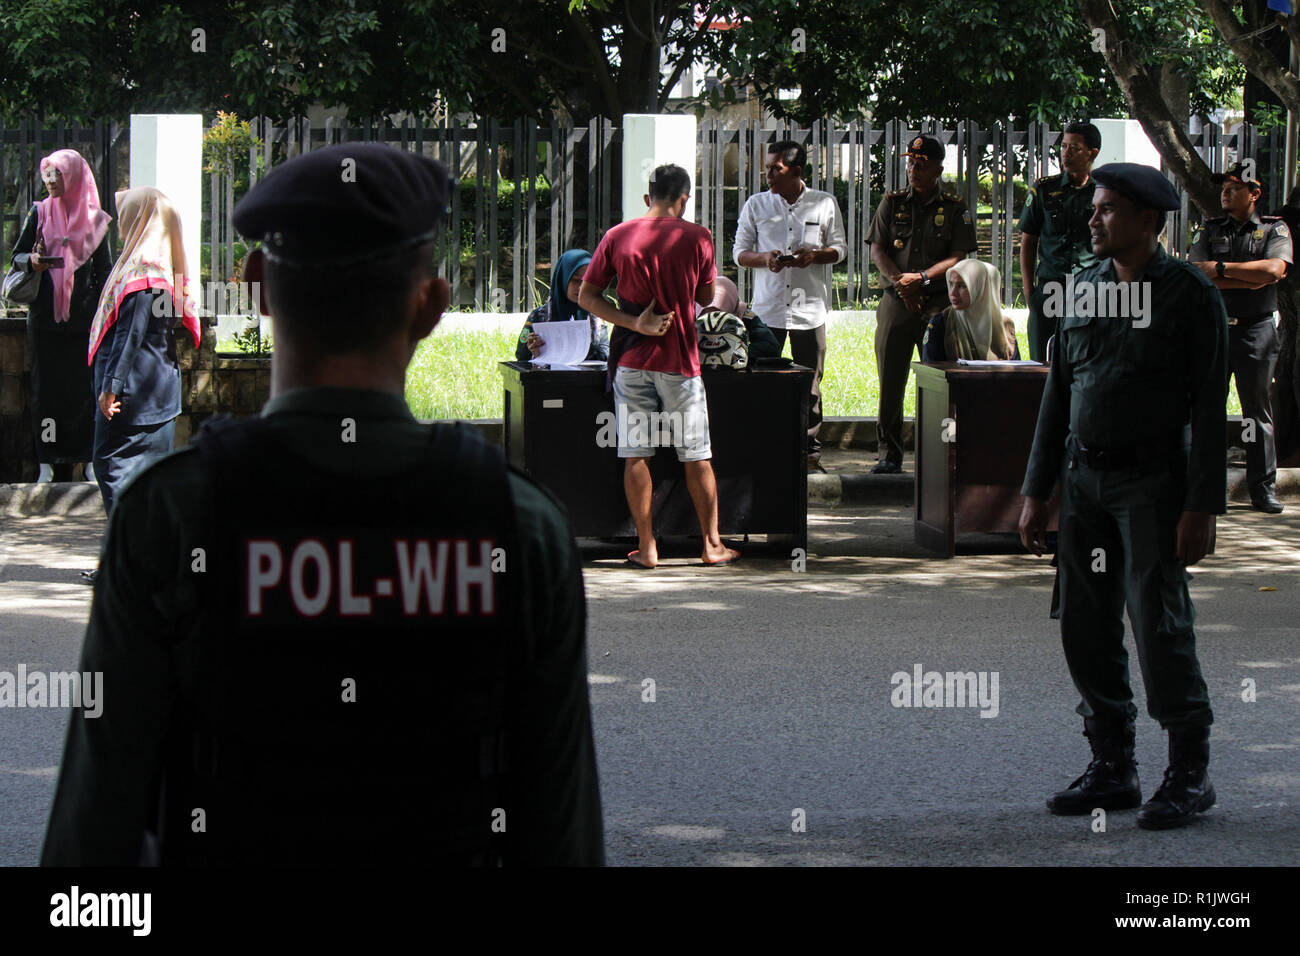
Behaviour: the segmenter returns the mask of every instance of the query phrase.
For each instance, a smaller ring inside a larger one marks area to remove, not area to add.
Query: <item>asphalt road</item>
[[[1006,540],[982,540],[1002,552],[933,560],[914,548],[908,507],[814,510],[806,571],[794,571],[789,560],[753,555],[732,568],[695,567],[687,551],[650,573],[622,567],[622,550],[588,548],[589,644],[592,700],[606,822],[608,862],[618,865],[1022,864],[1041,865],[1295,865],[1300,862],[1300,512],[1270,518],[1234,505],[1220,524],[1218,553],[1193,572],[1200,655],[1215,707],[1211,770],[1220,803],[1193,827],[1159,834],[1136,829],[1133,811],[1112,813],[1099,833],[1090,818],[1053,818],[1042,806],[1047,794],[1068,784],[1089,761],[1075,699],[1047,606],[1052,576],[1046,561],[1018,553]],[[75,670],[90,594],[77,572],[94,564],[103,522],[98,517],[0,518],[0,670]],[[36,861],[66,726],[66,710],[0,709],[0,864],[28,865]],[[997,716],[981,717],[979,707],[895,707],[892,675],[920,669],[998,675]],[[1147,716],[1139,679],[1138,759],[1145,796],[1154,791],[1165,766],[1165,737]],[[1242,700],[1245,681],[1254,681],[1255,701]]]

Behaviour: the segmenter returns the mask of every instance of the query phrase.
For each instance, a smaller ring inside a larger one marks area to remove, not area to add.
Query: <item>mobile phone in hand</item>
[[[778,255],[776,261],[782,263],[792,263],[797,261],[798,257],[795,255],[786,255]]]
[[[64,265],[64,257],[60,256],[48,256],[40,255],[35,257],[38,264],[46,265],[52,268],[62,268]]]

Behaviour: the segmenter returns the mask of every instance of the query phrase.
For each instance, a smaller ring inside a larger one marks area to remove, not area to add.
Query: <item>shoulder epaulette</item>
[[[886,194],[888,198],[897,198],[905,196],[909,190],[906,189],[899,189],[895,190],[889,191]]]
[[[951,203],[959,203],[964,202],[963,198],[953,193],[940,191],[940,197],[943,201]]]
[[[1283,217],[1274,215],[1261,215],[1259,217],[1262,222],[1283,222],[1285,221]]]
[[[1037,189],[1060,181],[1060,174],[1055,175],[1049,175],[1041,177],[1034,182],[1034,188]]]

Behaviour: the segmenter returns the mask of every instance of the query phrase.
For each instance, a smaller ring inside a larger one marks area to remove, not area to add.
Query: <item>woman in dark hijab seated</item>
[[[950,307],[929,317],[922,345],[922,361],[926,363],[953,362],[959,359],[1003,361],[1020,359],[1013,320],[1003,313],[998,293],[1001,287],[1001,277],[998,269],[987,262],[966,258],[947,271]]]
[[[564,252],[552,269],[550,292],[547,301],[529,315],[519,336],[516,349],[516,361],[527,362],[538,356],[545,342],[533,330],[533,322],[579,320],[588,322],[591,330],[591,344],[586,357],[586,361],[606,361],[609,353],[609,333],[604,323],[580,308],[576,302],[586,268],[591,259],[591,254],[579,248]]]
[[[750,358],[773,358],[780,355],[781,348],[771,330],[750,308],[748,304],[740,301],[737,287],[732,279],[719,275],[714,282],[714,295],[710,305],[701,309],[697,316],[713,311],[718,311],[736,316],[744,325],[749,335],[749,343],[748,354]]]

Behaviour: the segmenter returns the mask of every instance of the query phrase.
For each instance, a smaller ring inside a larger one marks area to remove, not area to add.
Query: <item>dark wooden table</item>
[[[913,364],[917,380],[915,540],[921,546],[949,557],[955,554],[955,535],[976,532],[1016,532],[1023,499],[1020,495],[1048,370],[1046,366],[961,366],[955,363]],[[1058,511],[1056,495],[1050,503],[1050,530],[1056,530]]]
[[[795,365],[786,369],[704,370],[713,465],[718,487],[719,531],[725,535],[766,534],[770,545],[807,548],[807,403],[812,371]],[[623,485],[623,463],[614,447],[598,447],[598,415],[614,411],[612,395],[604,393],[605,371],[594,369],[547,370],[516,362],[501,362],[504,387],[504,443],[507,460],[547,487],[566,507],[577,537],[635,537]],[[686,486],[683,469],[673,448],[659,448],[650,463],[654,483],[653,508],[656,535],[699,535],[699,524]]]

